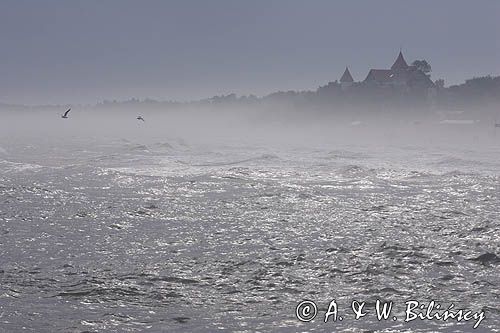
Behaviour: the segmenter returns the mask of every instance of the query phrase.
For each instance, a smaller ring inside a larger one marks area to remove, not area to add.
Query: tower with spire
[[[395,72],[399,72],[408,70],[409,67],[403,55],[401,49],[396,60],[392,66],[391,67],[391,71]]]
[[[354,82],[354,80],[349,70],[348,66],[346,66],[345,70],[340,80],[341,89],[344,90],[345,90],[352,86]]]
[[[390,69],[371,69],[363,83],[381,87],[398,87],[406,90],[416,88],[414,87],[427,88],[432,88],[434,85],[428,76],[420,70],[414,66],[409,66],[406,61],[401,50]]]

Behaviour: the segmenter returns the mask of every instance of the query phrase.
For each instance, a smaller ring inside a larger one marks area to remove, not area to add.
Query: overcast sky
[[[500,0],[420,0],[416,1],[386,0],[347,1],[319,0],[256,0],[248,1],[226,0],[187,0],[169,1],[91,0],[81,1],[59,0],[0,0],[0,102],[36,104],[41,103],[95,103],[105,99],[152,98],[164,100],[190,100],[230,93],[263,95],[278,90],[311,90],[339,78],[348,64],[355,80],[363,80],[370,68],[390,68],[402,46],[407,62],[425,58],[433,66],[432,79],[444,78],[447,85],[461,82],[470,77],[491,74],[500,75]]]

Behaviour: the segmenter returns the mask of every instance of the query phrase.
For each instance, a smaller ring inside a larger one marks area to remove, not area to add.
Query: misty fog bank
[[[498,146],[500,142],[500,128],[495,128],[495,116],[494,112],[438,111],[402,110],[398,112],[380,112],[372,110],[346,109],[341,113],[315,109],[306,110],[290,109],[285,107],[267,108],[233,107],[226,106],[189,107],[172,110],[131,108],[117,109],[73,108],[68,119],[61,119],[62,109],[22,111],[5,110],[0,112],[0,142],[11,141],[38,141],[52,138],[59,140],[61,144],[75,140],[95,140],[99,141],[123,139],[141,143],[163,142],[171,140],[183,140],[192,144],[253,145],[267,145],[307,147],[311,148],[327,146],[348,145],[403,145],[436,146],[443,145],[479,147],[483,146]],[[135,119],[139,114],[144,117],[145,122]]]

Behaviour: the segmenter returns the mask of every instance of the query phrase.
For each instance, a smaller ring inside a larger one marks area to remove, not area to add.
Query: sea
[[[467,123],[436,123],[430,130],[412,122],[405,130],[395,125],[369,129],[379,135],[353,140],[368,131],[363,120],[346,122],[342,133],[322,123],[321,136],[309,141],[308,136],[320,132],[300,123],[274,128],[272,138],[258,126],[248,126],[245,130],[223,131],[233,126],[212,122],[202,131],[183,131],[188,122],[165,126],[153,120],[155,115],[144,115],[145,122],[131,118],[104,125],[77,122],[85,115],[62,119],[55,114],[52,120],[30,121],[30,114],[2,124],[0,135],[0,332],[418,332],[500,332],[500,131],[487,127],[476,128]],[[440,306],[429,312],[433,318],[408,318],[407,307],[410,301],[418,302],[423,317],[431,301]],[[377,318],[376,304],[393,304],[389,318]],[[462,309],[462,318],[436,318],[447,309],[452,313]],[[355,317],[360,305],[363,316]],[[484,318],[473,328],[482,312]]]

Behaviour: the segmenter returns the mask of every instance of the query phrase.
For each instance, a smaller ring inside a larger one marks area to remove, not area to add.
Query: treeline
[[[338,81],[331,82],[314,90],[300,91],[278,91],[259,98],[255,95],[239,96],[233,93],[190,102],[160,101],[148,98],[144,99],[133,98],[125,101],[104,101],[93,106],[88,106],[84,108],[109,109],[134,109],[139,107],[153,109],[173,109],[202,106],[218,107],[251,106],[272,106],[293,107],[297,109],[312,108],[317,108],[329,110],[340,110],[344,107],[353,107],[377,109],[384,109],[408,107],[424,107],[430,109],[445,109],[468,108],[478,106],[486,106],[493,108],[500,106],[500,76],[485,76],[468,79],[462,84],[445,87],[443,80],[436,80],[431,92],[427,89],[412,89],[408,90],[366,85],[362,83],[355,83],[347,89],[343,89]],[[0,109],[17,110],[27,110],[52,109],[56,106],[29,107],[18,105],[0,104]]]
[[[454,85],[447,88],[440,89],[438,96],[438,103],[443,107],[457,107],[466,106],[485,105],[498,106],[500,103],[500,76],[495,77],[488,75],[489,76],[478,77],[466,80],[465,83],[458,85]]]
[[[445,108],[474,105],[483,103],[492,104],[500,104],[500,77],[486,76],[466,80],[463,84],[444,87],[444,80],[436,80],[435,85],[432,92],[422,89],[407,90],[368,86],[361,83],[355,83],[347,89],[343,89],[337,81],[331,82],[315,90],[297,91],[278,91],[259,98],[255,95],[239,96],[233,93],[225,95],[221,95],[197,101],[183,103],[170,101],[162,102],[150,99],[139,100],[134,98],[126,101],[108,101],[98,104],[98,107],[125,106],[154,106],[171,107],[204,105],[223,106],[266,104],[276,104],[300,107],[320,107],[357,105],[362,106],[366,104],[379,104],[383,106],[394,106],[399,107],[403,105],[415,106],[430,106]]]

